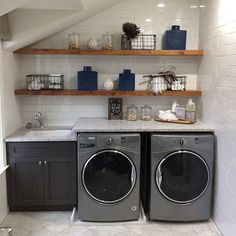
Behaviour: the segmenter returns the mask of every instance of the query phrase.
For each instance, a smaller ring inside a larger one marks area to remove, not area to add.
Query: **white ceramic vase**
[[[110,79],[107,79],[104,84],[104,89],[107,90],[113,90],[114,86],[114,82]]]
[[[90,38],[87,42],[87,45],[88,49],[95,50],[98,48],[98,41],[95,39]]]

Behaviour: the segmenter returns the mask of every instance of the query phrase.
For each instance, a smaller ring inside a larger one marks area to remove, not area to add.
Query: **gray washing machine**
[[[139,209],[140,199],[139,195],[140,189],[140,134],[124,134],[102,133],[82,133],[78,135],[78,216],[79,220],[84,221],[104,222],[137,220],[139,217]]]
[[[152,134],[150,137],[150,142],[151,146],[150,151],[150,161],[149,165],[150,179],[149,177],[150,184],[147,207],[148,205],[148,215],[151,220],[176,221],[197,221],[208,220],[211,214],[212,187],[214,152],[214,136],[209,133],[194,133],[190,134],[182,133],[178,134]]]

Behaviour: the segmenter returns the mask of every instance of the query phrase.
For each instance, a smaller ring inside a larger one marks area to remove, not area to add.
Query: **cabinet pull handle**
[[[44,165],[47,165],[47,161],[44,161]]]
[[[38,164],[41,165],[42,165],[42,161],[39,161]]]

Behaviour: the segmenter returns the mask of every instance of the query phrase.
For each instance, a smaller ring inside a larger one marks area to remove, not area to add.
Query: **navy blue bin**
[[[97,76],[97,72],[96,71],[92,71],[92,67],[88,66],[85,66],[83,71],[79,71],[77,74],[78,84],[78,90],[97,90],[98,88]]]
[[[164,47],[164,49],[169,50],[186,50],[186,43],[187,31],[183,30],[180,30],[180,26],[175,25],[171,27],[173,28],[172,29],[165,32]]]
[[[125,69],[124,72],[119,74],[119,90],[128,91],[136,90],[135,89],[135,74],[130,72],[132,71],[131,70]]]

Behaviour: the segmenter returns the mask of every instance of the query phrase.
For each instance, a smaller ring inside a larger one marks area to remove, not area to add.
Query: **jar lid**
[[[144,104],[146,105],[142,106],[142,108],[151,108],[148,104]]]
[[[133,104],[132,104],[127,108],[138,108]]]

